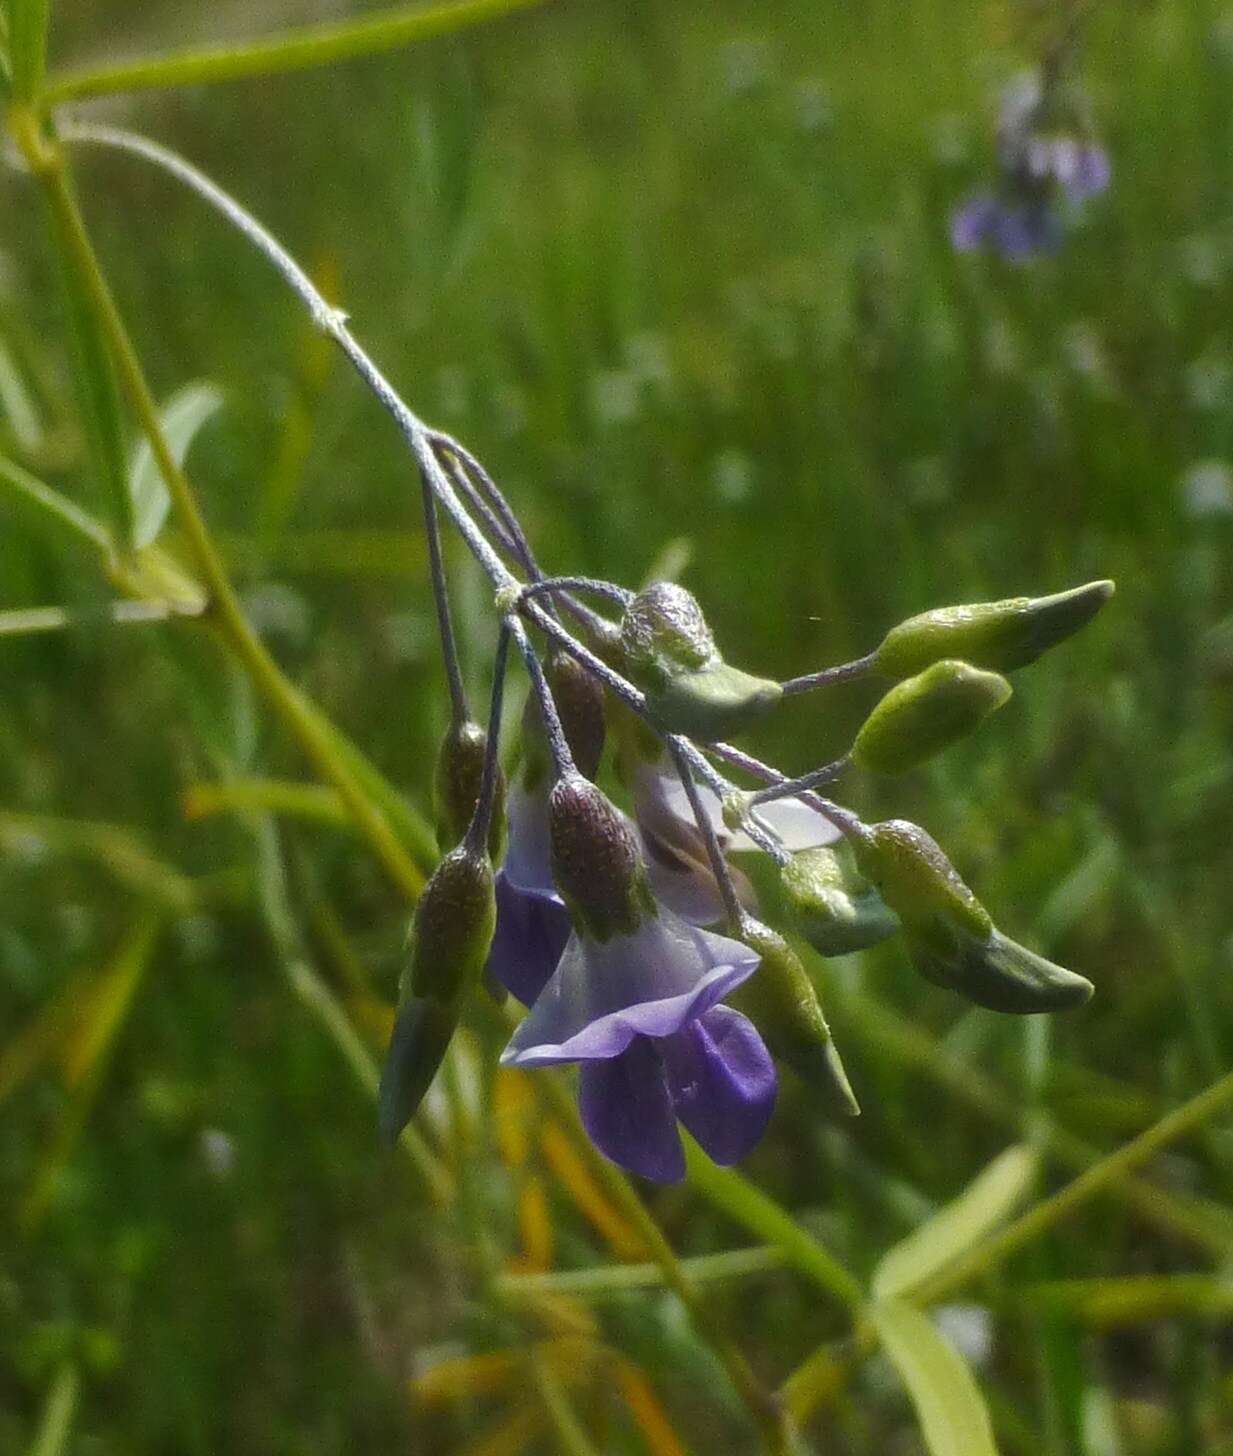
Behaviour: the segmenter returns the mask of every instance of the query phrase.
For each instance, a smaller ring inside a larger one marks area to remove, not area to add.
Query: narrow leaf
[[[26,386],[16,360],[0,338],[0,410],[9,421],[15,441],[23,452],[35,451],[45,435],[35,402]]]
[[[131,498],[128,489],[124,427],[112,355],[91,303],[88,288],[80,273],[78,258],[57,215],[51,214],[51,232],[60,267],[67,324],[71,335],[75,386],[100,492],[106,503],[118,544],[132,545],[133,525]]]
[[[882,1299],[902,1293],[931,1276],[1007,1219],[1025,1196],[1038,1170],[1038,1157],[1033,1149],[1025,1145],[1013,1145],[993,1160],[958,1198],[952,1201],[900,1243],[890,1249],[876,1268],[872,1283],[874,1296]]]
[[[110,540],[105,527],[73,502],[13,462],[0,455],[0,482],[14,492],[19,498],[36,507],[42,518],[50,517],[79,536],[105,551],[110,550]]]
[[[900,1374],[915,1409],[929,1456],[997,1456],[988,1409],[969,1367],[926,1315],[903,1300],[891,1298],[874,1305],[870,1313],[886,1352]]]
[[[80,1380],[76,1366],[70,1361],[66,1361],[59,1370],[48,1394],[38,1431],[27,1456],[62,1456],[68,1447],[80,1389]]]
[[[28,100],[34,97],[42,83],[46,59],[46,38],[51,0],[10,0],[9,51],[14,96],[20,100]]]
[[[170,496],[147,439],[143,437],[134,451],[128,473],[128,484],[133,516],[133,544],[138,548],[149,546],[159,535],[170,508]],[[195,435],[224,402],[221,392],[209,382],[195,382],[184,387],[171,397],[160,412],[162,431],[176,464],[182,467]]]

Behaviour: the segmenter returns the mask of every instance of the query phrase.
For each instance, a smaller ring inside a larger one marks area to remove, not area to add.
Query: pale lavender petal
[[[950,236],[953,247],[958,251],[971,251],[980,247],[991,237],[1000,212],[996,198],[991,194],[979,194],[966,202],[952,213],[950,225]]]
[[[614,936],[603,942],[573,934],[555,972],[512,1037],[501,1058],[504,1064],[541,1065],[618,1056],[637,1035],[667,1037],[702,1015],[754,972],[760,958],[743,943],[689,925],[663,906],[656,916],[645,921],[633,934]]]
[[[583,1065],[579,1080],[579,1108],[584,1127],[595,1146],[612,1161],[634,1173],[661,1183],[679,1182],[684,1177],[685,1165],[663,1061],[656,1044],[639,1037],[619,1057]]]
[[[525,893],[541,895],[561,903],[552,878],[550,858],[550,836],[547,785],[541,790],[529,791],[517,784],[510,788],[507,798],[507,843],[502,868],[509,883]]]
[[[774,1064],[757,1030],[745,1016],[727,1006],[717,1006],[661,1045],[675,1112],[713,1162],[728,1167],[743,1158],[763,1136],[776,1099],[777,1079]]]
[[[557,967],[571,931],[570,917],[558,895],[550,898],[538,893],[524,893],[509,882],[503,868],[496,874],[495,885],[497,914],[495,931],[485,970],[526,1006],[533,1003]]]
[[[1081,202],[1106,190],[1111,180],[1111,169],[1108,155],[1104,148],[1095,143],[1075,143],[1065,171],[1058,169],[1058,178],[1072,202]]]
[[[757,817],[770,827],[788,850],[793,852],[825,846],[835,842],[841,837],[841,833],[832,822],[799,798],[789,797],[759,805],[756,809]],[[734,851],[755,847],[744,833],[733,836],[729,848]]]

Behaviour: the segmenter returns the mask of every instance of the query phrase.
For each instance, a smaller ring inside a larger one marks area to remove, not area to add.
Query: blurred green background
[[[473,447],[511,496],[546,567],[637,583],[667,562],[702,600],[728,659],[782,677],[865,652],[893,622],[928,607],[1116,577],[1119,594],[1093,627],[1018,679],[1016,699],[981,735],[905,782],[844,784],[862,813],[916,817],[942,841],[1007,931],[1095,981],[1091,1007],[1048,1023],[995,1018],[916,981],[895,943],[825,973],[863,1119],[837,1130],[792,1085],[748,1170],[860,1272],[1011,1140],[1016,1115],[1111,1148],[1227,1069],[1233,1042],[1233,11],[1205,0],[1096,5],[1081,67],[1114,173],[1057,255],[1022,267],[950,250],[948,211],[990,174],[996,86],[1028,60],[1007,8],[962,0],[555,1],[492,26],[331,69],[82,106],[180,149],[250,206],[347,307],[355,330],[417,410]],[[259,911],[252,828],[225,815],[186,818],[185,790],[238,773],[303,778],[303,762],[214,647],[186,627],[141,626],[0,639],[0,1060],[0,1315],[0,1451],[26,1450],[54,1375],[71,1358],[84,1383],[71,1453],[464,1451],[500,1407],[488,1396],[425,1412],[406,1385],[438,1359],[502,1347],[510,1332],[473,1300],[456,1216],[429,1216],[416,1174],[376,1150],[371,1102],[281,977]],[[417,520],[418,488],[395,430],[340,363],[332,363],[269,268],[194,198],[139,162],[88,151],[73,159],[83,207],[160,399],[195,378],[221,387],[226,404],[193,447],[190,473],[276,657],[422,810],[445,707]],[[1213,1262],[1104,1200],[1036,1244],[978,1297],[995,1315],[979,1364],[1005,1450],[1106,1456],[1233,1451],[1232,1330],[1210,1315],[1141,1322],[1110,1335],[1019,1298],[1024,1280],[1208,1268]],[[30,180],[0,172],[0,449],[102,514],[75,409],[56,272]],[[290,824],[291,899],[325,981],[392,997],[406,913],[365,851],[336,827]],[[165,920],[107,1054],[74,1083],[71,1053],[20,1079],[21,1034],[57,996],[109,965],[164,872],[26,815],[118,825],[203,891]],[[52,66],[232,37],[361,7],[293,2],[224,7],[56,0]],[[642,1292],[599,1310],[610,1340],[641,1363],[690,1444],[749,1450],[741,1421],[666,1295]],[[718,1289],[756,1366],[772,1382],[841,1324],[795,1276],[773,1270]],[[0,608],[92,604],[103,592],[93,562],[0,497]],[[855,685],[791,702],[749,745],[793,773],[841,752],[871,697]],[[820,1452],[920,1451],[909,1408],[877,1363],[812,1431]],[[925,1033],[935,1069],[977,1068],[1006,1091],[1000,1122],[878,1037],[858,1012],[867,989]],[[1233,1141],[1215,1124],[1152,1170],[1163,1183],[1222,1202],[1233,1192]],[[451,553],[466,668],[480,701],[494,636],[484,585]],[[668,1191],[655,1207],[683,1253],[734,1247],[744,1238],[694,1198]],[[549,1193],[561,1266],[600,1261],[603,1247],[557,1189]],[[490,1171],[497,1242],[516,1243],[495,1162]],[[647,1449],[619,1417],[604,1450]],[[357,957],[347,984],[332,936],[341,927]]]

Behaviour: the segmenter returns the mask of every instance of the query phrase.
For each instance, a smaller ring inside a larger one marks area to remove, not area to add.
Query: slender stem
[[[106,527],[66,497],[5,457],[0,456],[0,479],[27,500],[58,520],[79,536],[87,539],[109,556],[113,550],[113,545]]]
[[[722,760],[769,784],[776,785],[786,780],[783,774],[751,755],[726,743],[707,744],[707,751]],[[858,816],[843,807],[813,792],[806,792],[800,796],[805,803],[828,819],[846,836],[856,839],[866,838],[868,831]]]
[[[634,594],[627,589],[606,580],[581,576],[558,576],[554,577],[543,577],[523,587],[519,593],[519,604],[531,598],[547,593],[555,595],[571,591],[581,591],[598,595],[624,608],[632,599]]]
[[[598,1456],[596,1449],[588,1437],[572,1407],[559,1379],[541,1350],[533,1345],[529,1354],[530,1370],[546,1414],[555,1434],[562,1456]]]
[[[578,1269],[541,1272],[502,1274],[497,1281],[500,1292],[516,1298],[531,1298],[546,1294],[599,1298],[631,1289],[663,1285],[665,1278],[663,1268],[655,1263],[607,1264]],[[788,1258],[781,1250],[766,1245],[677,1260],[683,1271],[694,1283],[743,1278],[783,1267]]]
[[[173,618],[200,616],[205,608],[197,604],[143,600],[111,603],[98,611],[73,613],[59,606],[18,609],[0,612],[0,636],[26,634],[100,625],[125,625],[167,622]]]
[[[187,479],[167,444],[156,404],[65,177],[59,153],[47,151],[35,133],[17,127],[16,136],[47,195],[82,274],[83,284],[113,353],[120,380],[147,438],[178,514],[189,549],[211,597],[210,611],[252,679],[287,725],[318,772],[334,784],[386,871],[409,899],[417,898],[423,878],[385,818],[377,811],[299,693],[285,677],[257,635],[250,628]]]
[[[510,542],[510,554],[516,557],[530,577],[537,580],[541,574],[531,546],[516,515],[504,494],[476,457],[459,442],[444,432],[433,430],[430,436],[435,447],[446,452],[452,458],[449,463],[457,483],[465,481],[477,503],[482,502]]]
[[[863,676],[873,670],[876,662],[876,652],[855,660],[785,681],[780,685],[785,696],[800,694]]]
[[[538,657],[521,622],[511,613],[506,618],[506,623],[524,660],[538,704],[545,733],[557,778],[577,772],[573,757],[555,701]]]
[[[450,697],[453,723],[457,725],[471,718],[459,663],[456,641],[452,623],[447,581],[442,554],[435,496],[426,476],[421,472],[423,511],[431,583],[442,655]]]
[[[479,520],[490,540],[511,560],[525,567],[524,553],[519,544],[493,510],[468,474],[453,457],[447,454],[441,462],[452,483],[466,502],[468,508]]]
[[[493,665],[493,679],[484,756],[479,790],[475,807],[465,838],[466,849],[473,855],[481,855],[487,852],[487,844],[494,808],[498,775],[499,741],[510,632],[508,624],[503,623],[500,630]]]
[[[793,779],[783,779],[778,783],[756,792],[749,801],[751,807],[799,794],[831,781],[838,777],[849,764],[850,758],[846,755],[831,763]]]
[[[703,837],[712,871],[718,886],[729,928],[734,934],[739,931],[743,920],[743,913],[726,859],[723,854],[714,826],[701,798],[680,739],[674,735],[668,739],[668,747],[692,810],[696,824]]]
[[[237,45],[207,46],[53,77],[42,97],[51,106],[69,99],[154,88],[215,83],[329,64],[404,46],[410,42],[452,32],[534,4],[540,0],[452,0],[448,3],[427,6],[422,3],[400,6],[362,18],[314,26]]]

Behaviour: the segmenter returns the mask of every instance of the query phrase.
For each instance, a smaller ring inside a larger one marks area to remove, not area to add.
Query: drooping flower
[[[654,762],[635,758],[629,773],[636,826],[653,890],[657,898],[683,918],[697,925],[711,925],[721,918],[725,909],[686,790],[665,754]],[[783,798],[758,807],[759,820],[791,851],[820,847],[836,841],[839,831],[823,816],[798,798]],[[731,831],[725,823],[720,798],[707,785],[699,784],[699,798],[726,856],[759,848],[745,831]],[[748,910],[755,909],[755,897],[749,881],[736,865],[729,866],[738,897]]]
[[[633,834],[620,814],[594,786],[577,776],[560,780],[551,796],[552,869],[572,914],[574,928],[557,967],[502,1054],[502,1063],[530,1067],[576,1062],[581,1064],[580,1110],[591,1140],[613,1161],[648,1178],[669,1183],[684,1176],[684,1159],[676,1124],[681,1121],[716,1162],[734,1163],[759,1141],[773,1108],[777,1083],[774,1065],[754,1026],[720,1001],[756,971],[760,956],[742,943],[689,924],[653,898]]]
[[[520,784],[510,789],[507,802],[508,839],[505,857],[495,879],[496,927],[484,971],[525,1005],[531,1005],[554,972],[570,934],[570,917],[552,879],[549,855],[548,786],[531,790]]]

